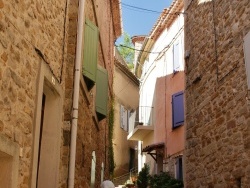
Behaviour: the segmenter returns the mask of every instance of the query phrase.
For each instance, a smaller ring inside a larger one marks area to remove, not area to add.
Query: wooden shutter
[[[172,96],[172,106],[173,122],[173,128],[175,128],[183,124],[184,122],[184,110],[183,91],[177,93]]]
[[[247,78],[248,89],[250,89],[250,32],[248,32],[248,33],[244,38],[244,53],[245,63]]]
[[[96,108],[97,116],[99,121],[103,119],[107,116],[107,112],[108,96],[108,75],[107,70],[99,66],[98,66],[97,70],[96,87]]]
[[[123,121],[124,116],[123,118],[124,114],[123,111],[124,113],[124,108],[121,104],[120,109],[120,126],[123,130],[124,126]]]
[[[126,131],[128,131],[128,110],[126,110],[124,106],[121,105],[120,110],[120,118],[121,122],[120,123],[120,127]]]
[[[125,132],[126,131],[128,130],[128,112],[125,108],[124,110],[123,114],[124,112],[123,118],[124,116],[123,120],[123,124]]]
[[[83,72],[84,76],[88,78],[92,83],[92,87],[96,81],[97,60],[98,54],[98,45],[99,33],[98,29],[93,23],[86,19],[85,25],[84,38],[84,43],[83,62]]]
[[[180,58],[179,55],[180,57],[179,45],[180,47],[179,42],[176,42],[178,43],[174,44],[173,49],[173,71],[176,72],[180,70],[180,64],[179,60]]]

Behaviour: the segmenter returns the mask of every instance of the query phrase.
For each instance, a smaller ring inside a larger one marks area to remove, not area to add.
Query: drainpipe
[[[74,78],[74,82],[73,101],[72,122],[71,129],[71,133],[70,152],[69,171],[68,188],[74,188],[75,167],[76,146],[77,133],[78,115],[78,104],[79,98],[80,78],[81,74],[80,72],[81,62],[82,42],[83,37],[84,17],[84,6],[85,0],[79,0],[78,24],[77,31],[77,37],[76,56],[75,65]]]

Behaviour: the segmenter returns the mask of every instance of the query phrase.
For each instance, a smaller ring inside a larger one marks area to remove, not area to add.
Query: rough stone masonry
[[[233,187],[250,187],[250,100],[250,93],[247,88],[246,70],[245,66],[243,48],[243,38],[250,30],[250,0],[202,0],[185,0],[185,50],[191,55],[186,57],[186,88],[185,92],[186,110],[186,141],[185,164],[185,183],[186,187],[209,187],[214,188]]]

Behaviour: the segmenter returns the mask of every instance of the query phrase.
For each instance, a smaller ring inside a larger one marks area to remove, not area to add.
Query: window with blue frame
[[[172,124],[173,129],[178,127],[184,124],[184,102],[183,91],[176,93],[172,95],[172,106],[173,126]]]

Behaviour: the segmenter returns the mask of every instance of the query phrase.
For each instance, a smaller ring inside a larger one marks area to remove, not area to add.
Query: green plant
[[[183,187],[183,182],[180,180],[178,180],[170,176],[170,174],[166,172],[162,172],[161,174],[153,175],[155,176],[150,176],[149,180],[149,184],[151,188],[183,188],[184,186]]]
[[[130,35],[128,33],[124,32],[122,38],[123,38],[123,42],[122,40],[121,45],[117,46],[119,47],[117,48],[120,54],[130,67],[131,69],[133,65],[134,57],[134,46],[131,39]]]
[[[149,166],[146,164],[144,164],[144,166],[140,172],[139,173],[137,181],[137,187],[140,188],[147,188],[149,181],[149,176],[150,178],[149,171]]]
[[[113,138],[114,122],[114,101],[112,96],[111,103],[111,107],[109,111],[109,122],[108,120],[109,126],[109,148],[108,146],[109,150],[108,154],[109,162],[109,172],[112,180],[112,178],[114,173],[115,165],[114,158],[113,141],[112,142]]]

